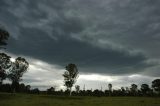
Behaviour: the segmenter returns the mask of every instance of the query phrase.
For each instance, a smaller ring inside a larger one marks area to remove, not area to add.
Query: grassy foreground
[[[141,97],[67,97],[57,96],[39,95],[21,94],[12,94],[0,93],[0,106],[160,106],[160,98]]]

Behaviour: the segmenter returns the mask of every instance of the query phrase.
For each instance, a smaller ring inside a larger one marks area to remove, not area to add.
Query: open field
[[[71,97],[57,96],[39,95],[21,94],[11,94],[1,93],[0,96],[0,106],[160,106],[160,98],[142,97]]]

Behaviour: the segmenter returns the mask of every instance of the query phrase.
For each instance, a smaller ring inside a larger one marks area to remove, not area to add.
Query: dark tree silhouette
[[[10,57],[8,56],[4,53],[0,53],[0,85],[1,85],[3,81],[6,77],[6,69],[8,69],[10,65],[9,66],[10,61]],[[3,48],[1,47],[7,44],[6,41],[8,40],[9,34],[7,31],[2,28],[0,28],[0,48]]]
[[[64,84],[67,88],[68,90],[69,88],[70,93],[70,97],[71,95],[73,83],[74,85],[78,77],[78,70],[76,65],[71,63],[69,64],[66,66],[66,70],[63,75],[64,79],[64,83],[66,84]]]
[[[26,85],[25,90],[25,92],[29,93],[31,88],[31,86],[30,85]]]
[[[109,92],[109,96],[111,96],[112,90],[112,84],[110,82],[108,85]]]
[[[137,89],[137,85],[136,84],[132,84],[131,87],[131,91],[136,91]]]
[[[7,45],[7,42],[5,41],[7,41],[9,37],[9,33],[5,30],[2,28],[0,28],[0,48],[2,48],[2,46]]]
[[[10,60],[10,57],[3,53],[0,53],[0,85],[1,85],[3,81],[6,77],[6,71],[5,68],[6,70],[8,66],[9,69],[8,64]],[[9,34],[7,31],[2,28],[0,28],[0,48],[3,48],[1,47],[7,44],[6,41],[8,40]]]
[[[131,89],[130,87],[132,94],[133,92],[134,97],[135,96],[138,90],[137,87],[139,87],[135,84],[131,84]]]
[[[108,84],[109,91],[112,91],[112,84]]]
[[[160,79],[154,79],[156,80],[152,81],[152,88],[160,94]]]
[[[30,93],[33,94],[39,94],[40,92],[41,91],[37,88],[35,88],[31,90]]]
[[[149,85],[147,84],[142,84],[141,86],[141,90],[144,95],[148,94],[146,93],[150,91]]]
[[[125,88],[123,87],[121,87],[121,92],[122,94],[120,95],[125,95],[126,91],[125,93]]]
[[[12,58],[4,53],[0,53],[0,84],[2,84],[3,80],[7,77],[6,72],[6,70],[10,68],[11,67],[11,63],[10,58]]]
[[[80,89],[80,86],[78,85],[75,86],[76,92],[77,93],[79,93]]]
[[[48,89],[47,90],[47,94],[54,94],[55,90],[55,89],[56,88],[52,87]]]
[[[19,57],[15,60],[16,61],[12,63],[12,67],[9,71],[8,77],[12,82],[13,92],[14,92],[18,89],[19,83],[19,82],[21,79],[21,78],[23,75],[27,70],[29,66],[29,64],[24,58],[20,57]]]
[[[25,85],[26,84],[22,83],[19,85],[18,92],[25,92]]]
[[[3,81],[6,77],[5,69],[4,71],[0,66],[0,86],[1,86]]]
[[[102,96],[102,91],[97,89],[96,88],[93,92],[94,97],[95,96],[99,96],[98,97]]]

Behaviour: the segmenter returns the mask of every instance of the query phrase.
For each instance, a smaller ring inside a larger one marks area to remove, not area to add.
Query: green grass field
[[[160,106],[160,98],[142,97],[69,97],[57,96],[39,95],[21,94],[12,94],[0,93],[0,106]]]

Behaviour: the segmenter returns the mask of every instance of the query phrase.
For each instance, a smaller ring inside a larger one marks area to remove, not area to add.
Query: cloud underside
[[[11,35],[7,47],[7,52],[12,54],[19,55],[23,55],[34,59],[38,59],[42,61],[50,64],[57,65],[64,68],[68,63],[76,63],[79,69],[83,73],[95,73],[113,75],[135,74],[136,73],[145,75],[150,76],[159,76],[159,48],[160,44],[159,42],[160,38],[159,25],[160,18],[159,7],[160,1],[142,0],[143,1],[135,0],[103,0],[99,1],[95,0],[66,0],[68,1],[60,0],[40,0],[42,1],[34,0],[18,0],[14,1],[0,0],[0,23],[5,26]]]

